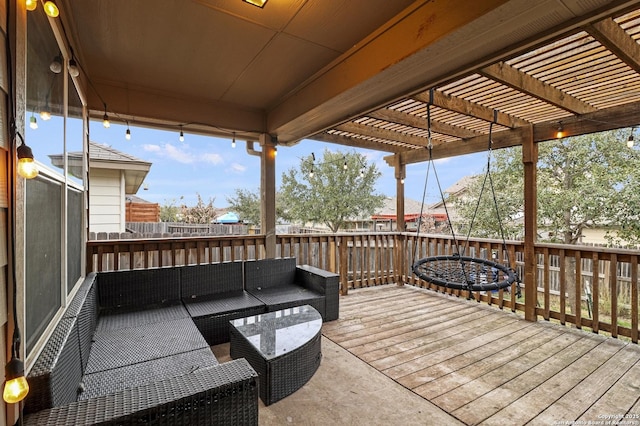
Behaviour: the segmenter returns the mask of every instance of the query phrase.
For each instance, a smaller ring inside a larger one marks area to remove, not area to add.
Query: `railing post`
[[[404,285],[403,274],[406,269],[406,264],[407,256],[405,244],[405,236],[401,233],[397,233],[394,238],[394,251],[395,255],[394,264],[394,274],[396,283],[399,287]]]
[[[537,321],[536,311],[537,301],[537,283],[536,279],[537,265],[535,251],[535,245],[537,221],[537,186],[536,182],[538,154],[538,149],[533,139],[533,126],[529,126],[528,132],[522,145],[522,150],[524,169],[524,263],[525,307],[525,319],[529,321]]]
[[[336,237],[340,238],[339,245],[340,270],[339,272],[340,276],[341,288],[341,295],[348,295],[348,263],[347,242],[348,238],[342,237]]]

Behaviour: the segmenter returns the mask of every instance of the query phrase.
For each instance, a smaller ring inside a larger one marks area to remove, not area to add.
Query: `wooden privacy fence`
[[[523,311],[530,303],[538,317],[617,336],[627,337],[638,343],[639,302],[638,297],[638,252],[629,250],[550,244],[535,244],[537,263],[534,283],[515,283],[508,289],[492,292],[473,292],[439,288],[416,278],[411,268],[414,261],[427,256],[458,253],[488,259],[495,253],[499,262],[509,263],[520,278],[524,277],[524,243],[516,241],[507,241],[505,248],[500,240],[476,239],[460,243],[457,251],[451,237],[388,232],[360,234],[347,233],[335,234],[285,234],[276,236],[276,257],[295,257],[298,264],[308,264],[340,274],[341,294],[346,295],[350,289],[393,283],[414,285],[463,297],[471,297],[489,304],[514,311]],[[99,271],[146,268],[257,259],[265,258],[265,235],[260,235],[133,239],[89,241],[87,245],[87,271]],[[536,300],[524,300],[525,285],[536,285]]]

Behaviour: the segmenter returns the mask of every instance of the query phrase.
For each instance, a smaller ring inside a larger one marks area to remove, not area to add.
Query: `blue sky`
[[[191,134],[185,131],[185,142],[179,142],[179,130],[169,131],[131,126],[131,140],[125,140],[126,126],[114,123],[106,130],[99,121],[90,121],[90,136],[92,141],[108,145],[116,149],[152,163],[151,169],[145,180],[146,191],[142,187],[136,195],[149,201],[164,205],[169,203],[195,205],[198,192],[206,202],[213,197],[216,208],[228,206],[227,197],[233,196],[236,188],[258,191],[260,181],[260,158],[247,154],[245,141],[238,140],[234,149],[231,145],[231,139],[227,139]],[[323,150],[347,152],[355,150],[349,147],[308,140],[304,140],[292,147],[279,146],[276,161],[276,186],[280,186],[282,174],[291,168],[299,166],[300,159],[315,153],[317,161],[321,161]],[[27,128],[25,133],[27,144],[31,146],[38,161],[50,166],[49,154],[62,153],[62,136],[61,119],[44,122],[37,116],[39,128],[35,130]],[[436,161],[435,165],[443,189],[447,188],[465,175],[482,173],[486,163],[486,154],[475,154]],[[378,182],[378,192],[388,196],[396,196],[396,186],[393,169],[382,159],[388,153],[358,149],[356,151],[365,155],[369,162],[374,162],[383,175]],[[418,201],[422,199],[427,163],[407,166],[407,177],[405,183],[405,196]],[[81,126],[79,120],[69,120],[67,130],[68,150],[73,152],[81,147]],[[434,175],[430,173],[426,202],[430,204],[440,199]]]

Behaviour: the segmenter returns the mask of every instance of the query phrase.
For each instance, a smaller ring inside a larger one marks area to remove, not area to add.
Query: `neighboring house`
[[[390,231],[396,229],[397,217],[397,197],[385,197],[383,206],[374,213],[371,217],[355,219],[349,221],[346,226],[346,230],[361,230]],[[435,212],[426,205],[422,205],[419,201],[407,198],[405,198],[404,217],[406,229],[415,231],[418,218],[422,212],[424,217],[433,217],[435,221],[446,220],[447,217]]]
[[[142,184],[150,169],[151,163],[114,149],[106,145],[90,142],[89,147],[89,232],[126,232],[126,196],[136,194]],[[82,175],[82,152],[69,152],[68,157],[70,174],[81,179]],[[63,162],[63,155],[50,155],[53,166],[62,168]]]

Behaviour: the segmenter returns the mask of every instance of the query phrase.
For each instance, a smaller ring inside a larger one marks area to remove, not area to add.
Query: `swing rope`
[[[488,146],[487,169],[482,185],[480,195],[474,211],[462,252],[460,252],[459,244],[450,217],[444,195],[433,159],[432,152],[431,123],[431,106],[433,102],[433,89],[431,89],[429,102],[427,106],[427,121],[429,157],[422,202],[416,235],[416,242],[414,246],[414,258],[413,271],[419,278],[437,285],[452,288],[472,291],[501,289],[507,287],[517,280],[517,276],[511,267],[505,237],[490,169],[491,161],[493,124],[497,122],[497,111],[494,110],[494,118],[490,124]],[[430,169],[433,169],[455,248],[453,255],[433,256],[415,261],[417,250]],[[487,259],[464,256],[469,244],[471,234],[487,182],[493,195],[493,199],[503,244],[503,251],[506,255],[507,266]],[[505,278],[500,280],[499,272],[503,273]],[[493,278],[490,283],[488,278]]]

